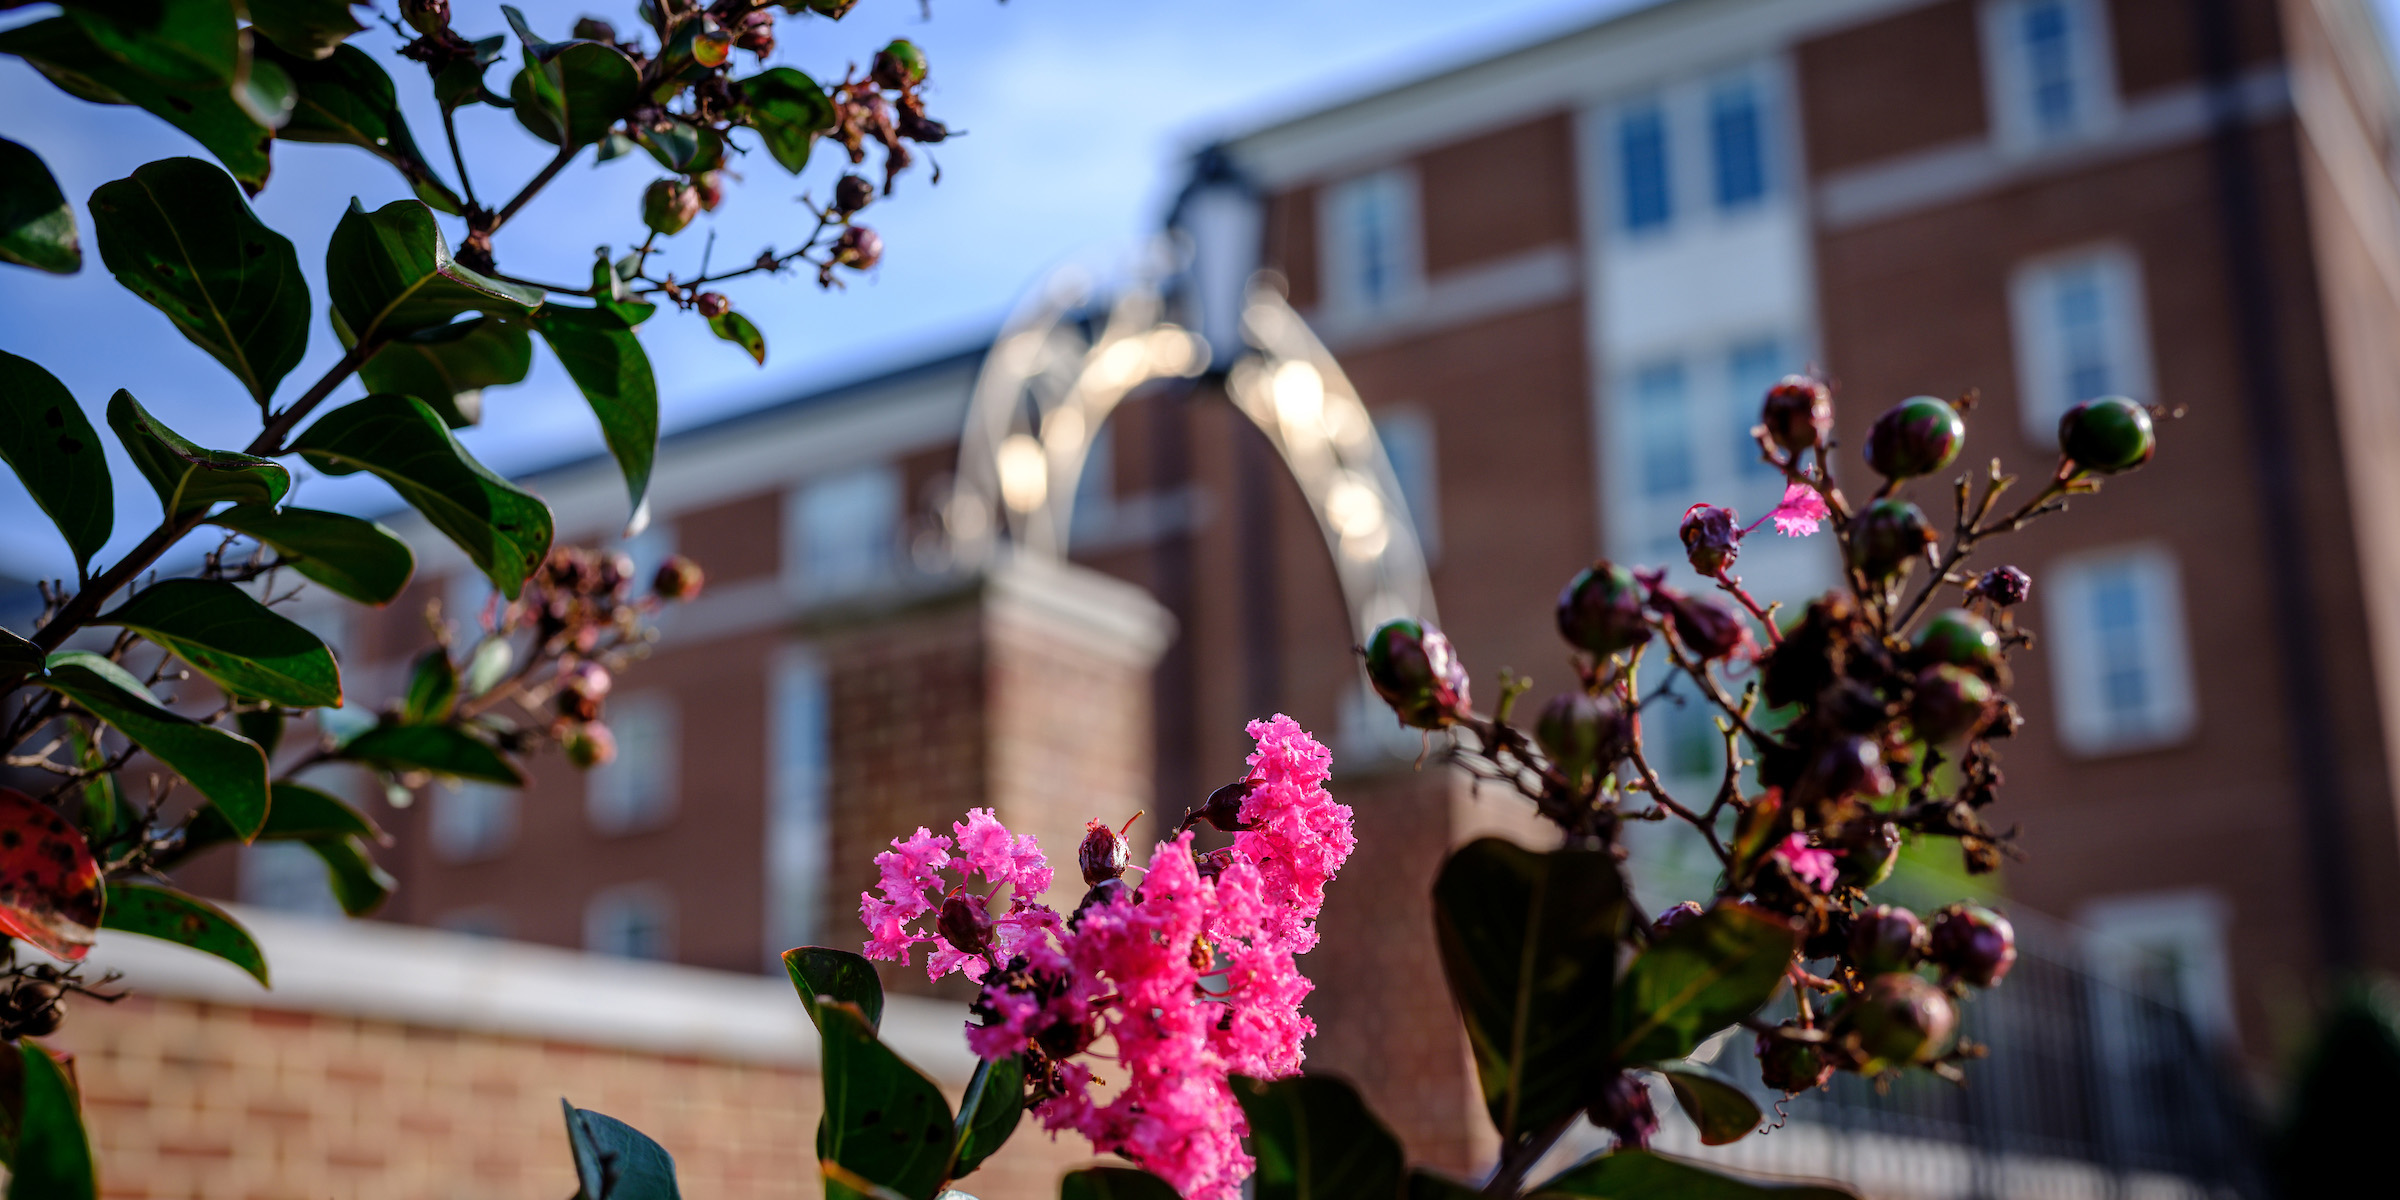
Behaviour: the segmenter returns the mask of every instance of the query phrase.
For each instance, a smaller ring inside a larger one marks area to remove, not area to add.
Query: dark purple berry
[[[1716,577],[1732,566],[1738,554],[1743,532],[1737,525],[1735,513],[1731,509],[1704,504],[1695,504],[1686,511],[1679,528],[1679,535],[1693,569],[1704,577]]]
[[[1976,730],[1991,713],[1993,690],[1985,680],[1958,666],[1939,664],[1925,668],[1916,678],[1909,711],[1914,733],[1929,743],[1939,746]]]
[[[1795,455],[1828,444],[1834,420],[1830,390],[1825,382],[1809,375],[1787,375],[1767,392],[1762,410],[1762,421],[1772,442]]]
[[[960,892],[950,896],[943,902],[936,919],[936,929],[949,945],[963,953],[981,955],[991,948],[995,924],[982,898]]]
[[[2004,978],[2017,958],[2013,927],[2006,918],[1986,907],[1962,903],[1950,905],[1934,913],[1929,933],[1927,957],[1950,977],[1980,987],[1991,987]]]
[[[1915,646],[1918,662],[1928,665],[1948,664],[1987,677],[1996,672],[2001,663],[2001,641],[1993,627],[1981,617],[1965,609],[1949,609],[1934,615],[1917,637]]]
[[[1923,924],[1912,910],[1890,905],[1877,905],[1859,914],[1853,921],[1848,951],[1852,963],[1863,975],[1875,975],[1908,970],[1923,955],[1926,937]]]
[[[1895,574],[1910,561],[1923,557],[1936,540],[1935,530],[1919,508],[1908,501],[1886,498],[1869,506],[1852,529],[1849,550],[1852,564],[1872,580],[1883,580]]]
[[[1870,1074],[1937,1058],[1949,1048],[1957,1023],[1957,1011],[1950,997],[1929,981],[1915,974],[1894,973],[1873,977],[1854,1003],[1845,1008],[1845,1017],[1867,1059],[1861,1068]]]
[[[1078,863],[1082,877],[1087,886],[1096,886],[1103,881],[1121,877],[1130,865],[1130,849],[1125,839],[1100,821],[1094,820],[1087,824],[1087,834],[1078,848]]]
[[[1646,1084],[1629,1072],[1619,1072],[1602,1080],[1588,1111],[1592,1123],[1615,1133],[1620,1148],[1635,1149],[1646,1148],[1659,1129],[1659,1124]]]
[[[1699,903],[1687,900],[1679,903],[1659,913],[1652,923],[1653,932],[1663,936],[1678,927],[1702,915],[1706,911]]]
[[[1983,573],[1969,590],[1971,596],[1982,598],[2003,608],[2022,603],[2029,597],[2032,580],[2026,572],[2012,565],[1994,568]]]
[[[1762,1032],[1756,1039],[1756,1053],[1760,1062],[1761,1080],[1767,1087],[1789,1094],[1795,1094],[1821,1086],[1833,1076],[1834,1068],[1817,1046],[1792,1038]],[[1780,1028],[1798,1029],[1796,1022],[1786,1020]]]
[[[1629,570],[1603,560],[1576,574],[1562,590],[1555,609],[1558,631],[1571,645],[1601,658],[1639,646],[1650,637],[1640,584]]]

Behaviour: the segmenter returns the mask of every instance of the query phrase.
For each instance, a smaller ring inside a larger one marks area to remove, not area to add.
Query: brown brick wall
[[[782,491],[769,491],[677,513],[668,519],[674,531],[676,550],[700,563],[712,584],[776,577],[781,571],[783,555],[782,516]]]
[[[1820,175],[1982,134],[1986,127],[1986,109],[1975,5],[1964,0],[1949,0],[1802,42],[1796,53],[1800,115],[1809,169]]]
[[[1559,113],[1427,151],[1417,161],[1426,273],[1431,276],[1557,243],[1576,241],[1577,225],[1571,119]]]

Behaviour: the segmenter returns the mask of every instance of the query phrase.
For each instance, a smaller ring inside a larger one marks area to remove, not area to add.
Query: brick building
[[[1264,256],[1369,405],[1424,545],[1444,623],[1482,684],[1505,665],[1555,689],[1568,678],[1548,610],[1559,583],[1592,556],[1671,563],[1676,515],[1703,498],[1757,515],[1775,496],[1746,439],[1764,385],[1810,363],[1837,379],[1843,445],[1903,395],[1981,393],[1966,462],[2046,475],[2060,410],[2110,392],[2183,408],[2156,463],[1998,551],[2037,580],[2026,622],[2043,634],[2016,681],[2028,732],[2006,748],[2005,817],[2025,830],[2003,884],[2013,903],[2089,929],[2096,973],[2166,986],[2206,1031],[2263,1063],[2332,972],[2400,959],[2400,299],[2400,95],[2371,14],[2356,0],[1672,0],[1227,139],[1217,154],[1260,198]],[[751,972],[789,944],[854,939],[849,910],[880,836],[983,802],[1015,807],[1056,852],[1086,816],[1174,813],[1239,772],[1248,717],[1286,710],[1342,747],[1336,777],[1369,849],[1332,895],[1312,1010],[1325,1027],[1311,1060],[1355,1076],[1427,1159],[1463,1166],[1479,1152],[1465,1063],[1440,995],[1391,983],[1435,977],[1419,900],[1445,847],[1513,815],[1378,749],[1357,695],[1351,628],[1315,516],[1256,428],[1210,384],[1139,391],[1097,435],[1073,513],[1072,571],[962,575],[947,568],[940,516],[980,355],[971,351],[674,435],[662,449],[638,559],[690,553],[712,581],[609,703],[621,760],[586,777],[550,761],[527,792],[439,788],[394,819],[395,920]],[[482,594],[432,538],[412,595],[344,634],[368,695],[422,642],[425,600],[465,612]],[[592,461],[534,475],[566,538],[609,540],[625,515],[613,467]],[[1834,579],[1823,543],[1752,541],[1742,572],[1769,594],[1800,597]],[[253,850],[224,886],[260,903],[308,904],[308,881],[271,849]],[[1646,893],[1692,886],[1685,846],[1644,846]],[[1705,740],[1706,726],[1665,715],[1655,735],[1672,746]]]

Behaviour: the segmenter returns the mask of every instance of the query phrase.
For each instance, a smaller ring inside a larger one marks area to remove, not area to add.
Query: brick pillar
[[[1021,559],[927,595],[818,621],[807,630],[828,668],[831,700],[831,918],[836,931],[856,909],[858,893],[874,884],[873,855],[920,826],[943,833],[971,807],[991,807],[1012,831],[1036,835],[1058,873],[1046,903],[1070,909],[1083,892],[1073,854],[1089,818],[1120,823],[1151,803],[1153,730],[1150,672],[1172,633],[1172,617],[1138,587],[1078,566]],[[930,990],[921,970],[885,969],[887,987],[963,997],[969,993],[956,979]]]

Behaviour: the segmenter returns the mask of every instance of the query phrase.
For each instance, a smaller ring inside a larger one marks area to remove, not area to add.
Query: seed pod
[[[1661,912],[1652,922],[1653,931],[1662,936],[1678,927],[1700,916],[1706,911],[1699,903],[1687,900],[1679,903]]]
[[[584,721],[570,729],[563,739],[563,751],[570,764],[580,769],[587,769],[611,763],[616,755],[616,745],[611,731],[598,721]]]
[[[1130,897],[1133,889],[1120,878],[1109,878],[1098,881],[1089,888],[1069,918],[1070,927],[1079,926],[1085,912],[1095,907],[1111,904]]]
[[[1261,780],[1245,779],[1215,789],[1199,807],[1188,812],[1180,828],[1189,829],[1204,821],[1221,832],[1237,832],[1250,828],[1240,818],[1241,809],[1250,794],[1260,786]]]
[[[1827,445],[1831,436],[1834,417],[1829,387],[1824,381],[1807,375],[1793,374],[1785,377],[1768,390],[1762,409],[1762,421],[1772,442],[1794,454]]]
[[[1965,422],[1954,406],[1936,397],[1918,396],[1905,400],[1882,415],[1870,429],[1864,454],[1870,466],[1879,473],[1894,480],[1926,475],[1943,469],[1957,457],[1966,435]]]
[[[646,226],[659,233],[671,236],[690,225],[700,211],[700,198],[696,190],[684,181],[677,179],[662,179],[653,182],[645,191],[642,206],[642,217]]]
[[[2032,580],[2026,572],[2012,565],[1993,568],[1983,573],[1969,590],[1970,595],[1984,599],[2000,607],[2007,607],[2022,603],[2029,597]]]
[[[1831,1078],[1834,1068],[1817,1046],[1790,1038],[1761,1032],[1756,1039],[1756,1053],[1760,1063],[1762,1082],[1768,1087],[1790,1095],[1820,1087]],[[1778,1028],[1797,1029],[1797,1021],[1787,1021]]]
[[[911,108],[903,108],[897,115],[894,131],[904,138],[923,144],[936,144],[946,141],[950,132],[943,122],[927,117]]]
[[[888,90],[905,90],[923,81],[927,74],[927,63],[921,50],[913,43],[904,39],[896,39],[878,52],[872,61],[870,76],[877,85]]]
[[[1837,871],[1844,884],[1863,890],[1879,885],[1888,879],[1897,861],[1902,842],[1900,832],[1893,822],[1886,820],[1852,822],[1838,842]]]
[[[1735,513],[1729,508],[1696,503],[1686,511],[1679,528],[1679,535],[1693,569],[1704,577],[1716,577],[1732,566],[1737,556],[1743,534],[1737,525]]]
[[[867,227],[854,225],[845,229],[837,239],[832,249],[833,260],[836,264],[863,271],[873,268],[880,260],[882,246],[879,234]]]
[[[1535,723],[1535,739],[1557,768],[1578,790],[1611,768],[1627,753],[1628,727],[1621,705],[1614,695],[1593,696],[1579,690],[1559,694],[1545,705]]]
[[[1964,669],[1989,679],[1996,673],[2002,662],[2000,640],[1996,631],[1981,617],[1965,609],[1950,609],[1934,615],[1917,637],[1915,650],[1918,661],[1926,665],[1946,664]]]
[[[874,185],[865,178],[855,175],[844,175],[837,182],[834,189],[834,210],[844,217],[862,210],[871,203],[875,195]]]
[[[64,1002],[62,989],[55,983],[43,980],[20,977],[14,991],[9,994],[4,1022],[7,1035],[12,1038],[25,1036],[42,1037],[54,1033],[63,1021]]]
[[[734,39],[734,44],[763,58],[772,53],[775,45],[775,15],[761,8],[746,14],[740,20]]]
[[[1870,505],[1852,529],[1849,550],[1852,563],[1871,580],[1888,579],[1910,561],[1924,556],[1937,539],[1934,528],[1916,505],[1907,501],[1887,498]]]
[[[595,17],[586,16],[578,19],[572,27],[572,36],[577,39],[598,42],[613,46],[617,44],[617,33],[609,22]]]
[[[1391,706],[1403,724],[1424,730],[1448,727],[1466,714],[1470,705],[1468,677],[1448,639],[1439,630],[1412,619],[1402,618],[1385,623],[1372,633],[1365,651],[1366,671],[1378,694]]]
[[[1691,652],[1704,662],[1728,657],[1752,642],[1748,627],[1730,608],[1711,599],[1687,596],[1663,587],[1654,590],[1654,601],[1665,609],[1673,623],[1677,636]]]
[[[401,0],[400,9],[405,22],[422,35],[435,35],[449,27],[451,16],[450,0]]]
[[[1989,716],[1993,694],[1989,683],[1968,671],[1946,663],[1928,667],[1916,677],[1910,708],[1911,723],[1915,733],[1930,744],[1941,745],[1972,732]]]
[[[723,175],[722,171],[708,171],[693,177],[692,183],[703,211],[713,212],[721,206],[724,198]]]
[[[995,926],[982,898],[962,893],[950,895],[943,903],[936,918],[936,929],[947,943],[962,953],[981,955],[990,949]]]
[[[1830,802],[1854,795],[1882,796],[1890,794],[1896,785],[1879,748],[1873,740],[1857,736],[1840,736],[1830,740],[1808,764],[1796,790],[1803,797]]]
[[[592,590],[602,595],[621,595],[629,589],[635,570],[632,558],[624,552],[610,552],[599,555],[595,561]]]
[[[1571,645],[1601,658],[1639,646],[1648,640],[1651,632],[1645,618],[1640,584],[1629,570],[1604,560],[1577,573],[1561,591],[1556,608],[1556,623],[1561,634]]]
[[[2060,452],[2077,468],[2109,475],[2138,467],[2150,460],[2156,449],[2154,424],[2148,410],[2121,395],[2088,400],[2069,409],[2059,420]]]
[[[2002,915],[1982,906],[1961,903],[1948,906],[1935,913],[1929,932],[1927,957],[1949,977],[1980,987],[1993,987],[2007,974],[2017,957],[2013,925]]]
[[[653,592],[661,598],[669,600],[688,601],[697,597],[705,586],[705,573],[698,563],[684,555],[673,555],[663,562],[654,576],[652,586]]]
[[[720,293],[704,292],[695,297],[695,308],[702,317],[713,320],[730,312],[732,307],[729,300]]]
[[[1615,1133],[1620,1149],[1645,1149],[1658,1131],[1659,1123],[1646,1084],[1629,1072],[1619,1072],[1605,1078],[1596,1089],[1596,1094],[1588,1109],[1592,1123]]]
[[[1908,909],[1889,905],[1877,905],[1857,915],[1852,925],[1848,951],[1851,963],[1865,976],[1908,970],[1922,956],[1925,946],[1925,929],[1917,915]]]
[[[1130,849],[1125,839],[1100,821],[1094,820],[1087,823],[1087,832],[1078,849],[1078,862],[1082,877],[1088,886],[1097,886],[1102,880],[1120,878],[1130,865]]]
[[[1949,1048],[1958,1023],[1956,1009],[1950,998],[1932,983],[1914,974],[1894,973],[1873,977],[1855,1003],[1846,1007],[1845,1017],[1867,1058],[1861,1069],[1872,1073],[1936,1059]]]

